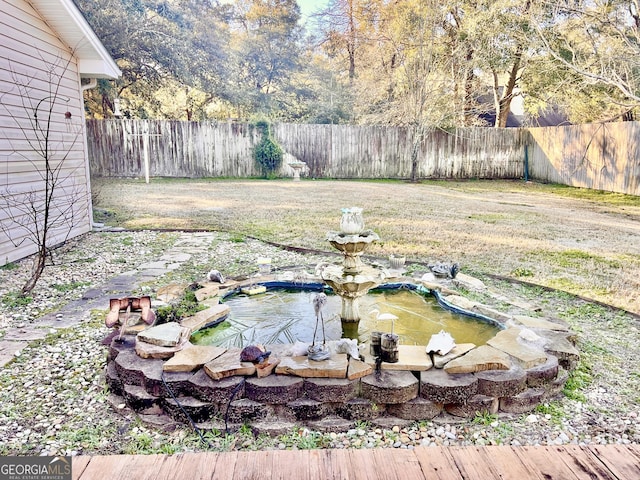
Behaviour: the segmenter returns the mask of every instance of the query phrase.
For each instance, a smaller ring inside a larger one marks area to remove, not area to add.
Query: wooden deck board
[[[272,473],[269,479],[288,480],[296,479],[307,480],[311,479],[310,466],[310,450],[300,450],[296,452],[296,457],[295,461],[291,461],[291,457],[288,451],[272,451]]]
[[[499,469],[493,462],[493,458],[500,453],[481,447],[451,447],[451,454],[461,474],[461,478],[506,478],[501,476]]]
[[[586,479],[621,480],[640,478],[640,445],[601,445],[585,447],[570,445],[566,446],[516,447],[417,447],[413,449],[356,449],[189,453],[173,455],[126,455],[73,457],[73,480],[94,480],[133,479],[137,480],[224,479],[341,480],[375,479],[392,480],[447,480],[451,479],[480,480],[495,479],[540,480],[547,479],[578,480]]]
[[[560,450],[568,454],[560,456],[574,472],[578,478],[582,478],[588,474],[590,478],[607,480],[616,478],[612,471],[595,455],[588,449],[575,445],[560,446]]]
[[[640,449],[636,446],[612,445],[603,446],[603,445],[588,446],[587,449],[601,461],[612,473],[617,478],[621,480],[632,479],[640,479]]]
[[[483,448],[482,453],[487,461],[490,461],[494,466],[499,476],[496,478],[513,479],[546,480],[544,476],[539,472],[535,465],[529,459],[520,457],[515,453],[518,447],[504,446],[494,446],[490,448]]]
[[[449,450],[445,448],[431,447],[417,447],[413,451],[421,466],[422,471],[425,478],[437,480],[448,480],[452,478],[460,478],[460,472],[457,467]]]
[[[405,449],[381,449],[379,450],[370,450],[373,454],[375,461],[376,468],[379,473],[377,478],[387,478],[391,480],[403,480],[409,478],[418,478],[423,473],[419,462],[415,455],[411,450]],[[381,471],[385,475],[380,475]]]

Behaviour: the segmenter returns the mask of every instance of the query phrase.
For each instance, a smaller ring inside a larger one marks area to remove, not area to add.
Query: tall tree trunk
[[[356,52],[356,33],[354,13],[354,0],[348,0],[349,28],[347,43],[347,48],[349,60],[349,80],[350,84],[353,84],[355,78],[356,68],[355,58]]]
[[[510,106],[513,98],[522,56],[522,49],[520,46],[517,54],[516,54],[508,80],[501,95],[498,90],[497,81],[497,75],[494,71],[494,93],[496,101],[496,116],[495,127],[499,127],[503,128],[507,126],[507,122],[510,111]]]
[[[419,124],[413,126],[413,135],[411,147],[411,174],[410,178],[411,182],[419,182],[418,174],[419,160],[418,155],[425,136],[425,132],[426,128],[423,124]]]

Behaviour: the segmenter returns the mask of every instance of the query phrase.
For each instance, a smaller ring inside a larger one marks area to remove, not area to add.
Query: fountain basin
[[[573,338],[561,325],[540,319],[512,317],[513,326],[501,331],[489,342],[494,346],[465,347],[455,359],[436,356],[432,366],[423,346],[403,346],[422,355],[423,367],[402,360],[406,350],[401,346],[399,363],[384,364],[380,373],[357,373],[352,370],[353,358],[342,378],[307,378],[277,372],[264,378],[239,373],[228,378],[212,379],[201,365],[182,370],[166,371],[165,360],[137,356],[135,349],[135,336],[127,335],[123,342],[112,341],[107,361],[106,380],[113,394],[124,396],[124,401],[144,418],[153,417],[153,422],[186,422],[184,412],[178,407],[177,401],[202,428],[224,429],[223,416],[233,428],[248,423],[257,433],[280,434],[302,426],[321,431],[346,431],[358,421],[368,421],[383,428],[429,419],[450,423],[452,416],[472,418],[479,413],[495,413],[499,411],[514,414],[530,411],[541,402],[548,401],[561,392],[568,377],[567,371],[575,366],[577,355],[567,343],[558,342],[559,337]],[[535,331],[549,339],[535,362],[531,362],[531,349],[519,340],[524,324],[537,324]],[[472,370],[463,362],[469,357],[477,359],[488,350],[492,356],[501,351],[511,357],[509,368],[480,360]],[[435,288],[429,287],[436,300],[449,308],[446,298]],[[322,283],[308,283],[304,287],[318,292],[327,290]],[[264,282],[269,287],[285,287],[292,282]],[[274,355],[284,360],[307,357],[284,357],[273,344]],[[459,373],[461,368],[470,373]],[[387,325],[378,325],[383,331]],[[177,400],[168,392],[169,387]]]
[[[455,311],[453,307],[443,303],[436,292],[427,290],[411,283],[390,283],[368,292],[362,303],[363,316],[359,324],[341,321],[339,314],[342,299],[320,283],[303,284],[284,282],[264,282],[267,293],[255,296],[242,295],[236,290],[225,297],[224,302],[231,310],[227,320],[218,326],[195,333],[191,342],[202,345],[210,345],[243,347],[252,343],[272,344],[279,343],[310,342],[313,336],[314,321],[313,298],[319,292],[323,291],[328,294],[324,315],[326,335],[327,340],[336,340],[342,337],[355,338],[362,344],[368,344],[372,331],[391,332],[392,324],[386,320],[379,320],[373,312],[379,310],[399,317],[394,323],[395,333],[399,334],[401,345],[426,345],[432,335],[443,329],[452,332],[458,343],[471,343],[482,345],[504,327],[494,320],[471,312]]]

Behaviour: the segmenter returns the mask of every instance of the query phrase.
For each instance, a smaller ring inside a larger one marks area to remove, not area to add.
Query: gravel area
[[[131,411],[113,400],[104,382],[106,348],[99,343],[108,332],[103,323],[106,308],[85,312],[73,328],[46,327],[45,339],[33,341],[16,353],[14,360],[0,369],[0,455],[22,455],[152,453],[168,453],[203,450],[313,448],[412,448],[418,445],[536,445],[640,443],[640,354],[637,347],[639,319],[631,315],[581,300],[566,294],[483,278],[494,294],[479,295],[481,301],[499,308],[517,308],[504,302],[504,297],[539,304],[544,315],[566,321],[577,334],[582,359],[570,378],[565,394],[525,415],[478,416],[471,421],[450,417],[416,423],[409,427],[382,429],[363,421],[347,432],[321,433],[302,429],[275,438],[253,437],[247,428],[230,434],[214,431],[205,433],[206,446],[188,426],[179,425],[171,433],[142,423]],[[15,294],[28,276],[30,259],[0,269],[0,343],[8,332],[36,327],[44,314],[54,312],[91,289],[97,289],[113,276],[136,270],[144,262],[153,261],[194,234],[144,232],[90,233],[59,248],[28,302],[20,302]],[[336,261],[335,257],[293,253],[253,240],[241,239],[225,233],[212,233],[189,261],[164,276],[142,282],[133,294],[148,293],[167,283],[201,279],[210,268],[218,268],[229,277],[254,274],[258,256],[269,256],[275,266],[314,265],[320,261]]]

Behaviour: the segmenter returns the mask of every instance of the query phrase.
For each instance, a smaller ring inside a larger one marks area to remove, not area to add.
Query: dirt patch
[[[342,181],[177,180],[155,179],[149,184],[132,180],[97,180],[98,206],[116,211],[120,225],[131,228],[164,228],[221,230],[294,246],[330,250],[326,240],[326,231],[338,229],[341,207],[363,206],[366,224],[380,235],[381,241],[370,250],[375,255],[405,254],[412,261],[453,261],[460,263],[463,271],[501,275],[556,288],[640,313],[640,202],[634,197],[600,194],[579,198],[564,188],[521,182],[488,181],[457,183],[438,182],[417,184],[382,182]]]

